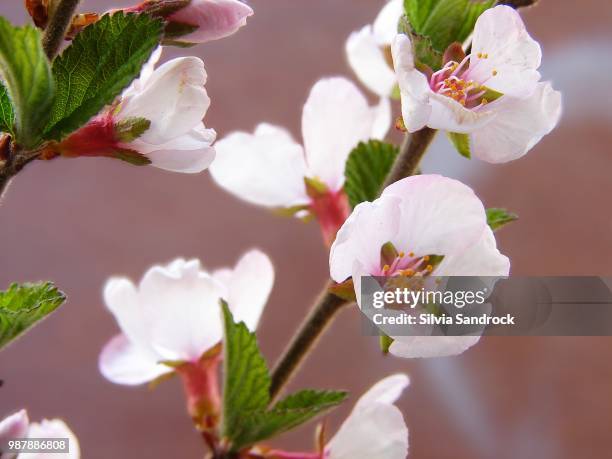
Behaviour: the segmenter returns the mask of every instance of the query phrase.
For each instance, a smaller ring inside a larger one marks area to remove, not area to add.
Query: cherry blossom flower
[[[391,45],[397,33],[398,24],[404,12],[403,5],[403,0],[390,0],[384,5],[373,24],[365,26],[358,31],[352,32],[346,43],[345,49],[348,61],[353,70],[361,82],[369,89],[382,97],[389,97],[393,95],[397,87],[397,79],[393,67],[391,55]]]
[[[203,43],[230,36],[246,25],[247,17],[253,15],[253,9],[240,0],[192,0],[188,5],[167,17],[170,24],[176,26],[191,26],[197,29],[176,39],[181,42],[188,43]]]
[[[253,134],[244,132],[233,132],[216,143],[218,155],[210,170],[213,178],[221,187],[248,202],[265,207],[291,209],[301,216],[306,212],[317,217],[326,240],[331,243],[336,232],[349,213],[348,200],[343,190],[345,162],[351,151],[359,142],[374,138],[382,139],[390,128],[391,119],[389,99],[382,99],[378,106],[371,107],[356,86],[347,79],[335,77],[320,80],[313,87],[303,109],[302,122],[303,146],[296,142],[288,131],[283,128],[264,123],[257,126]]]
[[[426,126],[454,133],[469,134],[472,155],[492,163],[500,163],[519,158],[525,154],[557,125],[561,114],[561,95],[547,82],[540,82],[541,49],[538,43],[529,36],[519,14],[512,8],[501,5],[485,11],[477,20],[472,39],[472,54],[460,56],[458,61],[449,56],[442,69],[435,72],[416,68],[410,39],[402,33],[396,37],[392,46],[392,54],[401,94],[403,122],[409,132],[417,131]]]
[[[332,279],[340,283],[352,277],[358,304],[360,300],[361,276],[470,276],[508,276],[510,265],[509,260],[498,251],[493,233],[487,224],[485,209],[480,201],[469,187],[455,180],[437,175],[421,175],[403,179],[387,187],[378,200],[359,204],[339,231],[330,253],[330,271]],[[477,342],[480,336],[437,337],[425,336],[397,336],[390,348],[390,353],[404,357],[431,357],[459,354]],[[393,261],[381,256],[381,251],[390,242],[395,252]]]
[[[62,420],[58,419],[49,420],[45,419],[38,423],[30,423],[26,410],[21,410],[0,421],[0,445],[11,439],[26,439],[30,438],[35,439],[45,438],[60,439],[66,438],[69,440],[68,453],[56,453],[52,454],[42,453],[20,453],[16,457],[22,459],[44,459],[49,458],[78,459],[80,456],[80,449],[78,440],[74,434]],[[12,455],[2,454],[1,459],[12,457]]]
[[[262,455],[267,459],[347,459],[357,458],[380,459],[405,459],[408,453],[408,431],[402,413],[394,404],[409,384],[409,378],[403,374],[396,374],[383,379],[370,388],[358,401],[350,414],[330,441],[323,445],[318,453],[293,453],[276,450],[271,450]]]
[[[154,70],[154,66],[161,54],[161,48],[157,49],[141,72],[140,78],[134,81],[117,102],[59,144],[52,147],[53,153],[68,156],[108,156],[123,159],[136,164],[150,163],[156,167],[176,172],[197,173],[207,168],[216,156],[212,144],[217,136],[214,130],[205,128],[202,121],[211,103],[204,86],[207,76],[202,59],[194,57],[186,57],[170,60]]]
[[[274,281],[274,270],[270,259],[257,249],[244,254],[233,269],[225,268],[210,273],[202,269],[199,261],[178,259],[165,266],[154,266],[146,272],[137,287],[127,278],[111,278],[104,288],[105,303],[118,322],[122,332],[107,343],[100,355],[99,364],[101,373],[111,382],[128,385],[138,385],[175,371],[182,377],[188,398],[188,408],[195,421],[200,422],[205,415],[217,417],[220,404],[217,370],[221,356],[220,351],[223,329],[219,301],[224,298],[237,321],[244,321],[248,328],[255,331]]]

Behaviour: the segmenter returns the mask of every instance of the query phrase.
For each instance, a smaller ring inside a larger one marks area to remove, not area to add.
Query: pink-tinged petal
[[[479,341],[480,335],[475,336],[400,336],[394,337],[394,341],[389,348],[389,352],[396,356],[406,358],[428,358],[452,356],[459,355],[474,345]]]
[[[353,459],[357,458],[380,459],[404,459],[408,453],[408,430],[405,424],[402,414],[398,408],[393,405],[382,403],[373,403],[364,408],[354,410],[344,422],[336,434],[325,448],[326,459]]]
[[[358,204],[338,232],[335,240],[330,250],[330,274],[332,279],[337,282],[342,282],[354,274],[355,263],[358,261],[362,276],[377,273],[380,268],[380,252],[382,245],[395,239],[398,233],[400,222],[400,198],[389,196],[377,199],[373,202],[365,202]]]
[[[393,404],[401,395],[404,390],[408,387],[410,381],[407,375],[399,373],[394,375],[389,376],[383,379],[374,385],[363,395],[359,399],[356,404],[355,409],[366,408],[375,403]]]
[[[539,44],[530,37],[518,12],[510,7],[501,5],[484,12],[478,19],[475,26],[472,44],[472,56],[467,77],[509,96],[520,97],[525,97],[531,94],[540,78],[540,74],[537,70],[541,62],[541,50]]]
[[[346,160],[352,149],[360,142],[371,138],[377,120],[380,116],[380,110],[375,107],[370,107],[364,96],[354,84],[345,78],[335,77],[320,80],[314,85],[304,106],[302,120],[302,129],[307,166],[309,171],[309,176],[321,180],[333,191],[339,190],[344,182],[344,171]]]
[[[143,348],[136,346],[123,334],[119,334],[112,338],[104,347],[99,358],[99,370],[104,377],[113,383],[127,385],[139,385],[150,381],[162,375],[171,371],[170,367],[158,363],[156,354]]]
[[[428,82],[426,76],[415,68],[412,46],[409,37],[403,34],[398,34],[394,40],[392,46],[392,53],[395,70],[400,90],[402,115],[406,129],[410,132],[414,132],[420,130],[428,124],[432,109],[429,103],[430,96],[433,95]]]
[[[212,129],[206,129],[202,124],[189,132],[162,145],[146,145],[138,139],[132,143],[136,150],[142,153],[147,149],[146,156],[152,161],[151,165],[161,169],[175,172],[188,173],[199,173],[208,168],[215,158],[216,153],[215,149],[212,145],[216,137],[216,132]]]
[[[489,226],[486,226],[479,241],[462,252],[453,254],[445,257],[436,270],[435,276],[508,276],[510,269],[510,262],[507,256],[501,254],[496,245],[496,241],[493,233]]]
[[[139,77],[133,81],[127,89],[123,91],[122,96],[124,98],[128,98],[139,93],[142,89],[151,76],[153,75],[155,67],[161,57],[163,50],[163,46],[158,46],[153,52],[147,62],[142,68]]]
[[[187,261],[179,259],[166,266],[154,266],[144,276],[140,284],[140,294],[145,313],[148,318],[151,347],[160,354],[162,360],[181,360],[194,361],[221,340],[222,328],[219,303],[224,291],[209,274],[201,270],[198,260]]]
[[[367,25],[358,31],[351,33],[346,43],[345,50],[349,64],[358,78],[368,89],[382,97],[389,97],[392,93],[394,88],[397,83],[395,73],[389,64],[384,54],[384,50],[378,42],[370,25]]]
[[[459,181],[438,175],[419,175],[403,179],[387,187],[382,194],[382,199],[389,197],[400,199],[399,208],[401,215],[399,228],[396,237],[388,240],[394,243],[397,250],[414,253],[418,256],[431,255],[448,255],[460,252],[478,241],[486,227],[486,214],[482,203],[470,188]]]
[[[204,87],[207,76],[203,61],[196,57],[184,57],[168,61],[153,72],[139,92],[123,99],[118,118],[123,119],[130,117],[142,117],[152,122],[150,126],[138,140],[148,144],[163,145],[174,139],[185,135],[201,124],[203,118],[210,104],[210,100]]]
[[[469,133],[487,126],[494,118],[494,114],[489,110],[473,110],[467,109],[458,102],[449,97],[435,93],[431,93],[430,102],[432,110],[427,125],[433,129],[438,129],[450,132],[461,133]]]
[[[68,438],[69,446],[69,452],[61,454],[53,453],[23,453],[19,454],[19,459],[80,459],[80,446],[77,437],[67,425],[61,419],[55,419],[49,420],[45,419],[38,423],[32,423],[29,429],[28,438],[32,439],[51,438],[55,439]]]
[[[303,148],[293,140],[289,132],[282,128],[266,124],[259,124],[253,134],[238,132],[230,134],[216,143],[217,158],[210,167],[211,174],[216,183],[229,192],[244,200],[253,204],[271,207],[288,207],[308,204],[310,200],[306,193],[304,182],[306,171]]]
[[[399,22],[404,12],[404,0],[389,0],[381,10],[377,16],[373,24],[373,31],[380,45],[390,45],[397,33]]]
[[[492,103],[490,109],[496,112],[494,120],[482,129],[475,131],[471,137],[471,149],[474,156],[490,163],[502,163],[522,157],[556,126],[562,113],[562,100],[560,92],[554,90],[549,82],[538,84],[532,96],[526,99],[519,99],[504,97]]]
[[[259,250],[251,250],[242,256],[233,270],[222,270],[218,273],[214,273],[213,277],[224,284],[227,290],[226,300],[234,316],[235,320],[244,322],[251,331],[255,331],[264,308],[266,304],[274,282],[274,268],[269,257]]]
[[[226,37],[232,35],[240,28],[246,25],[247,17],[253,15],[253,10],[246,4],[238,0],[192,0],[188,6],[180,10],[169,17],[169,21],[197,26],[198,29],[184,36],[178,38],[179,41],[189,43],[202,43]]]
[[[0,444],[3,444],[7,439],[23,438],[27,435],[29,423],[27,412],[23,409],[3,419],[0,423]]]

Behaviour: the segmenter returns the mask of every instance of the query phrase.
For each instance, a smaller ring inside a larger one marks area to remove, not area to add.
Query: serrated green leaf
[[[13,129],[14,121],[15,116],[13,107],[7,92],[6,88],[0,82],[0,132],[10,133],[14,135]]]
[[[269,372],[264,359],[260,352],[255,334],[249,331],[244,323],[235,323],[232,315],[226,303],[221,301],[225,331],[223,344],[224,360],[224,374],[223,411],[221,427],[222,436],[230,440],[232,444],[241,443],[240,438],[246,416],[266,410],[270,400],[269,390],[271,382]]]
[[[496,231],[502,227],[518,219],[518,215],[510,212],[505,209],[501,208],[490,208],[486,209],[487,221],[488,224],[493,231]]]
[[[292,429],[318,416],[340,404],[347,398],[348,393],[339,391],[325,391],[303,390],[289,396],[278,403],[270,411],[255,413],[243,419],[243,426],[241,436],[233,444],[236,451],[260,441],[269,439],[279,434]]]
[[[115,135],[118,140],[125,143],[129,143],[137,139],[148,130],[151,124],[150,120],[142,117],[130,117],[121,120],[114,125]]]
[[[143,65],[148,59],[160,40],[163,32],[163,22],[145,15],[117,13],[105,15],[97,22],[86,27],[53,63],[53,72],[57,85],[57,93],[51,112],[51,119],[45,133],[45,138],[60,140],[83,125],[110,103],[138,76]]]
[[[426,36],[414,33],[411,34],[411,39],[413,50],[417,63],[425,64],[435,71],[441,68],[443,64],[443,54],[434,49],[430,38]]]
[[[49,62],[43,50],[41,43],[41,32],[32,26],[15,27],[4,18],[0,16],[0,73],[6,89],[0,100],[3,114],[2,129],[13,133],[17,142],[28,148],[36,146],[40,141],[42,131],[49,118],[49,109],[52,103],[54,95],[54,83]]]
[[[469,136],[470,135],[466,134],[447,132],[449,139],[458,152],[467,159],[471,159],[470,140]]]
[[[477,18],[487,9],[495,5],[496,0],[404,0],[404,8],[409,21],[413,29],[416,33],[430,38],[434,49],[442,54],[452,42],[464,42],[472,32]]]
[[[389,172],[397,156],[399,149],[394,145],[375,140],[371,140],[366,143],[360,142],[351,152],[347,160],[345,170],[345,182],[344,189],[349,199],[350,204],[353,208],[361,202],[368,201],[372,201],[378,197],[385,179]]]
[[[56,309],[66,300],[65,295],[61,292],[50,282],[40,283],[13,284],[5,291],[0,291],[0,349],[16,338]]]

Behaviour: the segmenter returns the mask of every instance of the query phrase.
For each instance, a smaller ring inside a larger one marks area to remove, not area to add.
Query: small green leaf
[[[325,391],[303,390],[288,396],[277,404],[269,411],[256,413],[243,419],[243,430],[239,439],[233,443],[234,449],[237,451],[245,447],[270,438],[294,428],[318,416],[340,404],[347,398],[348,393],[339,391]]]
[[[430,38],[434,49],[442,54],[452,42],[464,42],[472,32],[477,18],[487,9],[495,5],[496,0],[404,0],[404,6],[406,14],[414,32]]]
[[[270,401],[269,391],[270,385],[270,377],[266,363],[259,349],[255,334],[250,332],[244,323],[235,323],[232,315],[226,303],[221,301],[225,330],[223,346],[224,356],[224,374],[223,411],[221,429],[223,437],[229,439],[233,445],[243,443],[240,439],[243,434],[243,425],[247,416],[256,413],[265,411]]]
[[[161,39],[163,26],[162,21],[145,15],[117,13],[105,15],[97,22],[86,27],[53,63],[53,71],[57,84],[57,94],[51,112],[51,119],[44,136],[49,139],[60,140],[83,125],[117,97],[139,74],[141,69]]]
[[[486,209],[487,221],[488,224],[493,231],[496,231],[502,227],[518,219],[518,215],[510,212],[505,209],[501,208],[490,208]]]
[[[136,166],[142,166],[151,164],[151,160],[144,155],[134,150],[123,148],[116,148],[112,150],[112,154],[107,155],[115,158],[129,163]]]
[[[379,337],[379,342],[381,350],[385,355],[389,353],[389,349],[391,345],[394,341],[394,339],[390,337],[381,331],[381,335]]]
[[[166,26],[164,32],[164,38],[167,40],[171,40],[182,36],[187,35],[199,29],[199,27],[194,25],[177,22],[169,22]]]
[[[443,64],[443,54],[433,48],[432,42],[429,37],[415,33],[411,33],[411,39],[413,50],[417,63],[424,64],[434,70],[437,70],[441,68]]]
[[[54,95],[54,83],[49,62],[43,50],[41,43],[41,34],[39,30],[31,26],[15,27],[4,18],[0,16],[0,73],[6,89],[2,91],[0,101],[2,112],[2,130],[13,133],[17,142],[28,148],[36,146],[41,138],[41,133],[49,117],[49,111]]]
[[[6,88],[0,82],[0,132],[10,133],[14,135],[13,128],[15,116],[13,107],[7,92]]]
[[[0,349],[16,338],[56,309],[66,300],[65,295],[49,282],[35,283],[13,284],[5,291],[0,291]]]
[[[451,142],[458,152],[463,156],[469,159],[471,158],[470,143],[469,135],[467,134],[448,132],[448,136]]]
[[[368,201],[372,201],[378,197],[385,179],[391,169],[399,151],[394,145],[375,140],[371,140],[366,143],[360,142],[352,151],[347,160],[345,171],[345,175],[346,179],[344,188],[350,203],[353,208],[361,202]]]
[[[129,117],[114,124],[116,138],[122,142],[127,143],[134,141],[147,131],[151,124],[150,120],[140,117]]]

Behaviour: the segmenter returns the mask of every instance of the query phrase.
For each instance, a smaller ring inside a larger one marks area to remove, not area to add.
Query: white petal
[[[289,132],[282,128],[266,124],[260,124],[253,133],[235,132],[220,140],[216,144],[217,157],[210,168],[211,175],[217,184],[238,197],[253,204],[274,207],[288,207],[307,204],[311,200],[307,197],[304,181],[306,170],[303,148],[293,140]]]
[[[344,422],[337,433],[328,444],[325,449],[327,459],[353,459],[357,458],[380,459],[404,459],[408,452],[408,431],[401,412],[397,407],[383,403],[371,403],[367,408],[354,410]]]
[[[227,290],[226,300],[234,316],[235,320],[244,322],[251,331],[256,330],[261,315],[266,304],[274,282],[274,268],[268,256],[259,250],[251,250],[242,256],[233,270],[221,270],[213,274],[216,280],[223,283]]]
[[[426,358],[441,357],[459,355],[474,345],[479,341],[480,335],[476,336],[398,336],[394,337],[394,341],[389,348],[389,352],[395,356],[407,358]]]
[[[27,437],[31,439],[50,438],[54,438],[59,439],[64,438],[68,438],[69,446],[69,452],[64,454],[50,453],[23,453],[19,454],[19,459],[80,459],[80,446],[77,438],[68,426],[60,419],[55,419],[49,420],[45,419],[38,423],[31,423]]]
[[[304,106],[302,120],[302,129],[307,165],[311,176],[320,179],[333,191],[339,190],[344,182],[344,169],[346,160],[351,151],[359,142],[370,139],[374,129],[376,119],[381,115],[378,109],[369,106],[365,98],[354,84],[345,78],[335,77],[320,80],[314,85]]]
[[[397,83],[395,73],[387,61],[384,50],[378,42],[370,25],[367,25],[358,31],[351,33],[346,43],[346,53],[349,64],[359,79],[368,89],[382,97],[389,97],[392,93],[394,88]]]
[[[149,320],[151,346],[159,353],[163,360],[179,360],[194,361],[221,340],[222,330],[219,301],[225,292],[210,275],[200,269],[200,263],[196,260],[187,261],[180,259],[167,266],[154,266],[144,276],[140,284],[141,300]]]
[[[524,97],[531,94],[540,78],[540,74],[536,69],[540,66],[541,58],[541,50],[539,44],[530,37],[518,12],[514,9],[505,5],[501,5],[484,12],[478,19],[475,26],[472,43],[472,55],[469,71],[466,77],[474,80],[504,94],[517,97]],[[479,53],[487,54],[488,58],[478,57]]]
[[[132,385],[139,385],[150,381],[162,375],[171,371],[170,367],[158,363],[154,354],[136,346],[126,338],[124,334],[119,334],[111,339],[104,347],[99,358],[99,369],[102,375],[110,381],[117,384]]]
[[[216,137],[216,132],[212,129],[207,129],[200,125],[189,132],[162,145],[146,145],[145,149],[152,149],[146,152],[146,156],[152,161],[151,165],[169,171],[185,173],[199,173],[208,168],[215,158],[215,149],[212,145]],[[134,143],[138,143],[136,147],[137,151],[144,153],[141,147],[144,143],[140,143],[138,138]]]
[[[550,83],[539,83],[532,96],[526,99],[515,99],[507,97],[503,97],[492,103],[490,109],[495,111],[496,115],[492,122],[482,129],[475,131],[471,137],[471,149],[474,156],[491,163],[501,163],[517,159],[524,155],[558,124],[562,110],[561,94],[553,89]]]
[[[449,97],[436,93],[432,93],[430,97],[430,102],[432,109],[430,117],[427,124],[430,128],[444,130],[449,132],[462,133],[469,133],[488,125],[494,119],[494,115],[491,110],[471,110],[464,107],[459,103]]]
[[[151,121],[150,128],[138,139],[143,142],[151,144],[162,145],[189,132],[200,124],[210,104],[210,100],[204,87],[207,77],[203,61],[196,57],[184,57],[168,61],[156,70],[146,82],[140,92],[124,99],[118,115],[119,119],[124,119],[128,117],[143,117]]]
[[[482,236],[479,241],[462,252],[450,255],[443,260],[435,271],[435,276],[508,276],[510,268],[510,262],[508,258],[500,253],[496,246],[496,241],[492,231],[489,226],[486,226]]]
[[[153,52],[147,62],[142,68],[138,79],[134,80],[131,84],[122,94],[122,98],[128,98],[139,93],[153,73],[154,69],[162,54],[163,48],[162,46],[158,46]]]
[[[390,239],[398,251],[413,252],[418,256],[431,255],[447,255],[459,252],[472,245],[479,240],[486,225],[486,214],[482,203],[470,188],[459,181],[438,175],[419,175],[403,179],[387,187],[382,194],[382,199],[391,196],[401,199],[399,207],[401,214],[400,225],[396,238]]]
[[[386,97],[382,97],[380,100],[378,105],[373,108],[373,122],[370,137],[376,139],[384,139],[386,136],[391,126],[392,118],[392,112],[390,100]]]
[[[380,269],[380,252],[382,245],[396,238],[399,227],[400,209],[399,211],[400,199],[391,196],[387,196],[378,199],[373,202],[363,202],[358,204],[338,232],[335,240],[330,250],[330,276],[337,282],[342,282],[353,274],[355,262],[359,262],[364,275],[375,273]]]
[[[389,0],[380,11],[373,24],[373,31],[380,44],[390,45],[397,33],[399,22],[404,12],[403,0]]]
[[[3,444],[6,440],[11,439],[22,438],[26,436],[28,431],[29,421],[26,410],[23,409],[3,419],[0,423],[0,444]]]
[[[392,46],[392,53],[394,65],[400,90],[402,115],[406,129],[410,132],[418,131],[427,125],[431,114],[432,109],[429,103],[429,98],[433,93],[430,88],[426,76],[415,68],[412,46],[409,38],[403,34],[398,34],[394,40]]]
[[[198,26],[198,29],[191,33],[178,38],[179,41],[190,43],[202,43],[226,37],[235,33],[238,29],[246,24],[247,18],[253,14],[253,10],[247,5],[241,1],[237,0],[192,0],[189,5],[170,16],[169,21]]]
[[[383,379],[374,385],[363,395],[359,399],[356,404],[355,409],[367,408],[369,406],[374,403],[392,404],[400,397],[402,393],[409,385],[409,378],[404,374],[399,373],[394,375],[389,376]]]

